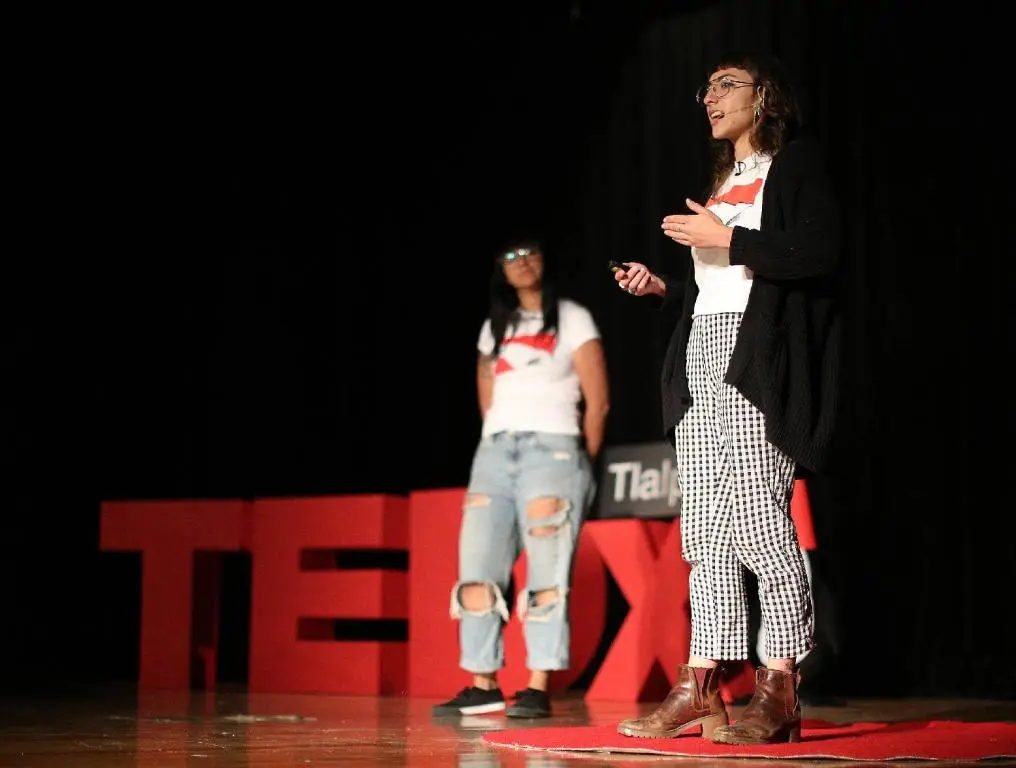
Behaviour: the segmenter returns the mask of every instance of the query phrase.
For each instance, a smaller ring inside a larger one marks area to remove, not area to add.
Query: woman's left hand
[[[686,204],[693,213],[684,215],[669,215],[664,218],[661,227],[664,234],[682,245],[699,248],[729,248],[732,233],[732,229],[724,225],[721,219],[703,206],[687,198]]]

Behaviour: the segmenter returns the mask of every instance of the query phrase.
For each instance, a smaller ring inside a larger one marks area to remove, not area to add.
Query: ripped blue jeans
[[[462,520],[459,545],[459,578],[451,595],[451,616],[459,620],[460,666],[471,673],[492,673],[504,667],[503,628],[510,616],[504,595],[508,590],[513,566],[524,547],[527,563],[526,584],[518,585],[517,616],[524,624],[528,669],[539,672],[569,668],[570,632],[568,596],[579,531],[595,488],[591,464],[578,436],[529,432],[503,432],[483,438],[475,452]],[[460,597],[463,586],[474,584],[488,586],[488,608],[467,611]]]

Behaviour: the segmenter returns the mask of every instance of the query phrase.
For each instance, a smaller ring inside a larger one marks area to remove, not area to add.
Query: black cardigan
[[[730,264],[747,266],[755,275],[725,379],[765,414],[767,438],[804,468],[818,473],[825,467],[837,414],[841,324],[836,297],[836,275],[840,254],[839,216],[817,147],[806,141],[790,142],[774,157],[764,188],[760,231],[734,226],[730,249]],[[691,404],[686,371],[686,350],[698,288],[694,279],[693,267],[690,263],[678,320],[667,349],[662,372],[662,404],[665,435],[673,446],[673,431]],[[662,310],[680,301],[680,281],[661,274],[668,288]]]

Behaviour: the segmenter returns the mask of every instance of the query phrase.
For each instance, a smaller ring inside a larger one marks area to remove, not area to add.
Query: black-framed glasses
[[[718,99],[725,97],[731,90],[736,88],[755,85],[755,82],[746,82],[727,77],[721,77],[719,80],[705,84],[696,91],[696,103],[703,104],[706,97],[710,92]]]
[[[540,255],[536,249],[528,248],[518,248],[502,253],[497,259],[498,263],[507,266],[524,261],[528,262],[529,259]]]

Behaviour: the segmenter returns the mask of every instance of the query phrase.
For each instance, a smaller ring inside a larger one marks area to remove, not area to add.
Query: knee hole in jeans
[[[494,582],[458,582],[453,588],[451,595],[450,614],[453,619],[459,620],[465,615],[476,617],[482,617],[497,613],[505,623],[510,618],[506,602],[499,586]]]
[[[538,537],[550,536],[558,533],[571,507],[569,501],[555,497],[550,496],[534,499],[528,503],[526,514],[529,521],[528,532],[532,535]],[[537,521],[546,521],[546,525],[540,525]]]
[[[563,606],[568,592],[567,588],[552,588],[523,591],[519,596],[517,611],[520,620],[542,623],[549,622],[559,607]]]
[[[461,585],[459,592],[459,602],[464,610],[477,613],[486,612],[494,607],[496,599],[492,583],[468,583]]]
[[[537,591],[532,594],[533,607],[541,607],[553,604],[558,600],[559,592],[557,588],[552,588]]]

